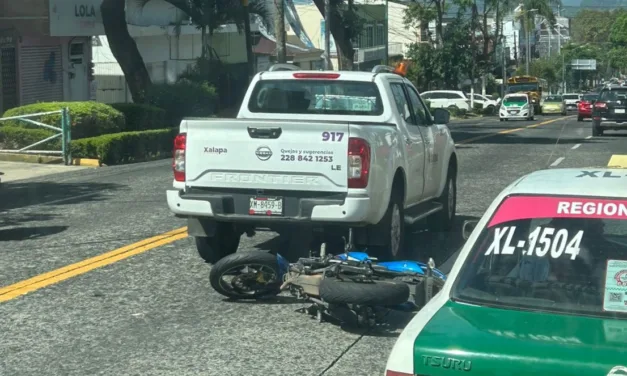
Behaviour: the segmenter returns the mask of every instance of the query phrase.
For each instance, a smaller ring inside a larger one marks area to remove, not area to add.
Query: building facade
[[[87,100],[93,97],[90,87],[91,67],[91,39],[79,34],[57,33],[59,23],[81,24],[84,20],[93,18],[95,12],[89,6],[89,0],[74,1],[70,0],[24,0],[20,1],[10,0],[0,0],[1,27],[0,32],[0,86],[0,112],[14,107],[38,102]]]

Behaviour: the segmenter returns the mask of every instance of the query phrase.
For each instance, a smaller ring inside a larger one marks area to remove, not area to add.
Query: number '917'
[[[342,141],[345,132],[332,132],[324,131],[326,132],[322,132],[322,141],[327,142],[325,141],[338,142]]]

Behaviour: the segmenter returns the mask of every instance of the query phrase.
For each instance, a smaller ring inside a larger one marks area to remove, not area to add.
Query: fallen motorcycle
[[[286,290],[299,299],[313,303],[306,311],[322,320],[324,314],[341,321],[355,323],[361,326],[371,326],[383,321],[382,313],[387,309],[410,311],[418,310],[441,289],[446,279],[445,275],[435,268],[432,258],[427,264],[411,260],[381,262],[364,252],[350,251],[337,255],[326,255],[324,243],[318,256],[300,259],[295,263],[291,264],[279,254],[258,251],[246,252],[237,252],[223,258],[214,265],[210,273],[210,283],[217,292],[231,299],[257,299],[278,294]],[[224,281],[223,277],[232,277],[231,281]]]

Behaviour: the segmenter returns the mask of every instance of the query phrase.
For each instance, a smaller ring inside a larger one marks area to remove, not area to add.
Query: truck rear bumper
[[[329,194],[325,197],[301,195],[294,193],[282,192],[284,201],[284,216],[274,216],[252,215],[248,214],[250,193],[206,193],[186,192],[179,190],[167,190],[167,197],[168,206],[173,213],[179,216],[190,217],[211,217],[221,221],[234,222],[268,223],[279,222],[328,222],[361,225],[372,224],[367,220],[371,210],[371,200],[366,196],[351,197],[344,194]]]

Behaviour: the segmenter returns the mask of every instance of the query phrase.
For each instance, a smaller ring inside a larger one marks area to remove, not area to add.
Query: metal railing
[[[60,155],[63,159],[65,165],[71,164],[71,155],[69,145],[71,138],[71,121],[68,107],[57,111],[43,112],[39,113],[0,118],[0,123],[6,121],[20,121],[35,125],[44,128],[58,132],[51,136],[19,149],[0,149],[0,153],[35,154]],[[55,114],[61,114],[60,127],[47,124],[31,119],[32,118]],[[37,150],[32,148],[43,144],[57,138],[61,138],[61,150]]]

